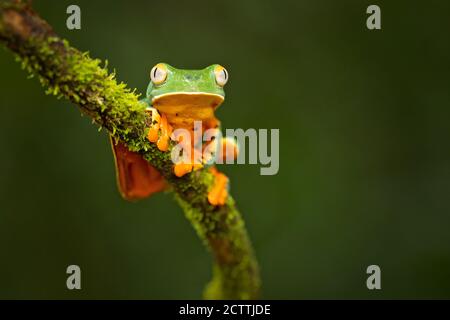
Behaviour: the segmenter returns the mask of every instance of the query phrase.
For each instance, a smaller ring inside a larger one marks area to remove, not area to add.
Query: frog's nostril
[[[187,74],[185,76],[184,74],[184,79],[190,81],[195,81],[200,79],[200,76],[199,75]]]

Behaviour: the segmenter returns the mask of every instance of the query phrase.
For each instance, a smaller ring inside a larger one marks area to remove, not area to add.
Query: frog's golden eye
[[[163,63],[162,65],[161,63],[156,65],[151,69],[150,76],[152,82],[157,85],[162,83],[166,80],[167,76],[167,70]]]
[[[221,66],[217,66],[214,71],[215,75],[216,81],[218,85],[223,87],[227,82],[229,77],[227,70],[225,68]]]

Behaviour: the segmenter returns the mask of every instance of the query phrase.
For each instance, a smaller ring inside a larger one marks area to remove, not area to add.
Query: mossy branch
[[[223,207],[215,207],[208,204],[207,193],[212,186],[213,176],[206,170],[200,170],[179,179],[173,175],[170,152],[162,153],[145,138],[148,121],[143,105],[139,103],[137,93],[131,90],[123,83],[118,83],[114,74],[110,73],[100,60],[90,58],[88,54],[71,47],[67,41],[57,36],[51,27],[31,7],[29,3],[18,0],[0,0],[0,41],[16,54],[24,69],[39,78],[47,93],[67,99],[79,106],[81,112],[91,117],[93,121],[126,144],[130,150],[141,153],[147,160],[161,172],[170,184],[178,202],[201,239],[211,251],[214,259],[213,278],[205,290],[205,297],[213,299],[253,299],[259,296],[260,282],[258,267],[242,218],[231,196]]]

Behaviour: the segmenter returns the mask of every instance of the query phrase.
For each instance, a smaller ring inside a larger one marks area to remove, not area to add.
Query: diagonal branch
[[[176,199],[201,239],[212,253],[214,259],[213,278],[205,290],[205,297],[216,299],[252,299],[258,297],[260,286],[258,266],[241,216],[234,204],[234,200],[230,197],[223,207],[215,207],[208,204],[207,193],[212,186],[213,176],[206,170],[200,170],[181,178],[173,176],[170,152],[162,153],[145,138],[147,125],[151,119],[147,118],[143,105],[139,103],[137,94],[129,89],[124,83],[118,83],[114,74],[110,74],[100,60],[92,58],[69,45],[67,41],[57,36],[51,27],[33,11],[28,2],[17,0],[0,0],[0,41],[16,54],[24,69],[39,78],[47,93],[66,98],[78,106],[82,112],[92,118],[95,123],[104,128],[112,135],[126,144],[130,150],[138,152],[163,174],[172,187]]]

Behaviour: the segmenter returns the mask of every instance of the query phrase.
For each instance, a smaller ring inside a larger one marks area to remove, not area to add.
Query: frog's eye
[[[157,85],[162,83],[166,80],[167,76],[167,70],[163,64],[157,64],[157,65],[153,67],[150,73],[150,77],[152,82]]]
[[[223,86],[227,83],[228,79],[229,78],[228,73],[225,68],[221,66],[217,66],[214,71],[215,73],[215,75],[216,81],[219,86]]]

